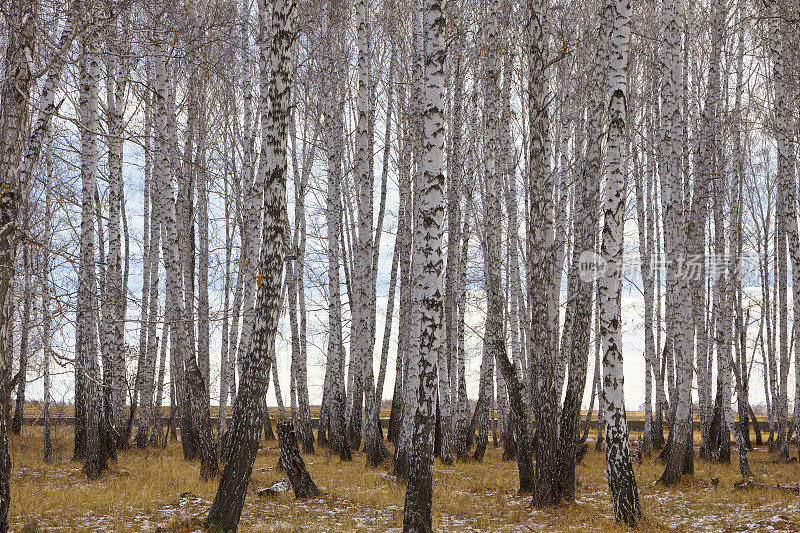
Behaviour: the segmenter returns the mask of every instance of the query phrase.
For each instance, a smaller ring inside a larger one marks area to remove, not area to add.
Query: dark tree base
[[[12,421],[11,428],[13,435],[20,435],[23,423],[23,416],[25,400],[24,397],[25,396],[17,398],[14,414]]]
[[[739,462],[740,472],[743,478],[745,479],[753,477],[753,473],[750,469],[748,459],[748,447],[741,431],[737,431],[735,434],[739,455]]]
[[[279,420],[277,424],[277,428],[280,450],[280,455],[279,464],[286,473],[291,483],[297,499],[307,499],[319,496],[321,493],[313,481],[300,454],[298,446],[297,439],[293,426],[289,420]]]
[[[312,427],[310,421],[305,421],[301,423],[302,429],[302,445],[303,453],[308,454],[313,454],[315,450],[314,443],[314,437]]]
[[[264,402],[264,408],[265,412],[264,419],[265,420],[264,425],[264,430],[265,440],[270,441],[275,439],[275,435],[272,428],[272,424],[270,414],[268,409]]]

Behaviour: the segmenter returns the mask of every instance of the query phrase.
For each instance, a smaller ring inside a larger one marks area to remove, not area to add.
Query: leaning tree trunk
[[[313,481],[307,470],[299,450],[295,431],[292,423],[286,420],[279,420],[277,424],[277,432],[280,452],[279,465],[287,475],[291,483],[297,499],[309,499],[319,496],[321,493]]]
[[[282,276],[286,242],[287,199],[286,194],[287,161],[286,154],[292,62],[293,21],[295,13],[294,0],[278,0],[273,7],[270,30],[272,38],[268,55],[271,75],[269,86],[270,111],[263,130],[261,178],[265,179],[264,216],[259,266],[260,275],[257,291],[256,315],[251,346],[242,363],[242,375],[234,404],[229,437],[229,456],[222,474],[218,490],[204,525],[208,531],[228,532],[237,530],[258,446],[264,411],[261,407],[268,388],[271,354],[274,350],[280,312]],[[259,4],[262,24],[266,24],[268,5],[262,0]]]
[[[572,267],[568,275],[568,313],[571,323],[570,341],[563,349],[568,350],[569,372],[567,378],[567,388],[561,412],[558,453],[558,483],[559,499],[573,501],[575,497],[575,482],[576,456],[579,444],[579,430],[580,410],[587,376],[592,314],[592,298],[593,280],[579,271],[582,259],[593,257],[597,230],[598,176],[601,170],[602,121],[604,109],[602,86],[600,78],[602,70],[598,67],[592,76],[588,123],[586,129],[589,139],[580,183],[576,184],[577,201],[575,219],[576,234],[572,254]],[[607,59],[607,39],[600,33],[595,54],[596,66]]]
[[[487,312],[485,341],[488,345],[488,357],[495,358],[506,385],[510,402],[511,416],[517,448],[520,493],[532,492],[534,488],[534,472],[531,457],[527,426],[528,416],[524,405],[520,377],[516,368],[508,358],[505,341],[505,333],[502,322],[504,311],[504,296],[501,286],[501,216],[500,199],[503,189],[501,178],[501,165],[497,165],[499,117],[499,70],[497,62],[498,50],[498,16],[496,0],[491,0],[488,5],[487,20],[487,30],[488,50],[485,77],[485,88],[487,111],[486,201],[487,205],[486,244]]]

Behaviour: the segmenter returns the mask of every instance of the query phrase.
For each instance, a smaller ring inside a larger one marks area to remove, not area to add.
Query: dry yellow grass
[[[179,444],[173,443],[165,450],[126,450],[99,481],[88,482],[80,472],[81,464],[69,461],[72,449],[68,428],[60,427],[56,442],[56,459],[51,465],[42,462],[41,428],[25,428],[24,435],[13,440],[12,530],[19,531],[35,522],[39,531],[147,531],[205,515],[217,484],[199,482],[199,465],[183,462]],[[516,496],[517,479],[516,462],[502,462],[500,450],[489,448],[484,462],[435,466],[434,525],[437,531],[624,531],[612,519],[602,453],[594,453],[594,446],[578,470],[579,480],[576,502],[543,511],[532,508],[530,496]],[[402,527],[404,486],[382,476],[392,469],[389,463],[378,469],[365,468],[363,454],[355,454],[353,462],[343,463],[322,451],[306,456],[309,470],[325,496],[306,502],[295,501],[290,491],[273,500],[258,497],[256,491],[284,476],[276,466],[278,457],[277,442],[263,443],[257,459],[241,523],[241,531],[385,531]],[[779,489],[733,490],[733,483],[739,480],[738,465],[713,465],[697,460],[695,477],[669,489],[654,483],[663,468],[650,460],[635,466],[645,518],[640,531],[762,531],[770,529],[800,531],[800,496]],[[758,482],[769,485],[797,483],[798,463],[776,463],[762,447],[750,453],[750,463]],[[715,477],[720,481],[715,485],[709,481]]]

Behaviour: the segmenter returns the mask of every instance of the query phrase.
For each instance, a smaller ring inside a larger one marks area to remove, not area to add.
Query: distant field
[[[74,421],[74,405],[70,404],[51,404],[51,418],[61,420],[71,423]],[[42,405],[38,402],[26,402],[24,409],[24,421],[29,424],[34,423],[41,419],[42,415]],[[320,406],[310,406],[311,418],[315,420],[319,417]],[[219,414],[219,406],[212,405],[210,409],[210,414],[212,419],[216,419]],[[274,418],[279,416],[279,409],[275,406],[269,406],[270,416]],[[390,414],[389,409],[382,409],[380,415],[381,419],[388,420]],[[162,417],[165,418],[169,416],[170,406],[162,407]],[[230,417],[232,408],[228,407],[226,416]],[[134,417],[138,420],[138,411]]]
[[[74,405],[70,404],[51,404],[51,417],[72,423],[74,416]],[[42,405],[38,402],[26,402],[24,410],[24,418],[27,423],[31,424],[41,419],[42,413]],[[644,411],[627,411],[627,417],[628,421],[644,422]],[[312,420],[318,419],[319,415],[320,406],[314,404],[310,408]],[[212,405],[210,409],[210,414],[212,419],[217,419],[219,412],[219,407]],[[269,406],[270,416],[274,418],[279,416],[279,409],[275,406]],[[380,416],[381,420],[388,420],[390,415],[389,409],[381,409]],[[169,417],[170,406],[162,407],[162,417]],[[764,415],[757,415],[757,419],[761,422],[766,423],[767,419]],[[586,418],[587,410],[581,412],[582,420]],[[230,417],[231,409],[229,406],[226,415]],[[695,421],[699,421],[699,415],[695,413]],[[593,420],[596,420],[596,410],[593,416]],[[734,414],[734,419],[738,421],[738,416]],[[138,419],[138,412],[134,418]]]

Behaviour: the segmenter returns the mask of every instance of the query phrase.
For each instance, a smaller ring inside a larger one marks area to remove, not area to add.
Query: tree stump
[[[307,499],[316,497],[320,495],[319,490],[313,481],[300,454],[295,431],[291,422],[287,420],[279,420],[277,424],[277,431],[279,442],[280,456],[279,463],[281,467],[286,473],[293,488],[297,499]]]

